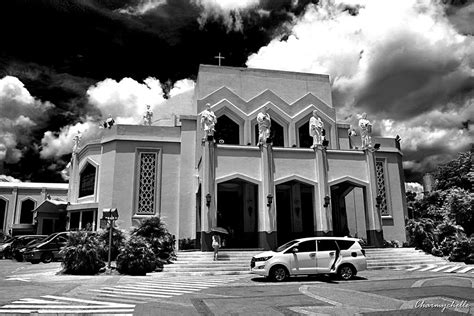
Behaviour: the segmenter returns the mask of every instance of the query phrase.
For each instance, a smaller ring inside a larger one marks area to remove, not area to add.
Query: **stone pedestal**
[[[262,183],[259,192],[260,197],[259,202],[258,231],[259,240],[258,241],[258,248],[271,249],[277,246],[276,221],[275,194],[272,145],[268,142],[261,145],[261,174]],[[270,199],[272,203],[268,203]]]
[[[203,156],[203,172],[202,187],[201,210],[201,250],[206,251],[212,251],[212,237],[211,228],[217,226],[216,193],[215,176],[216,160],[215,153],[216,147],[212,136],[208,136],[203,143],[204,147]]]
[[[318,179],[318,186],[315,193],[315,222],[315,236],[332,236],[332,205],[331,201],[327,206],[324,206],[326,196],[331,197],[330,190],[328,183],[328,168],[326,151],[326,147],[317,144],[314,149],[315,155],[316,172]]]
[[[383,236],[381,216],[380,211],[376,205],[377,191],[378,193],[377,184],[377,179],[375,161],[375,151],[371,148],[364,150],[366,158],[367,171],[369,175],[369,185],[367,195],[367,224],[368,222],[367,231],[367,237],[369,245],[378,247],[382,247],[384,239]]]

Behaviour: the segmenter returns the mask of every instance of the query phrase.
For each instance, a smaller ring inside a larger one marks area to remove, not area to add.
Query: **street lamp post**
[[[107,221],[107,222],[109,226],[109,237],[108,258],[108,269],[112,268],[111,267],[111,258],[112,238],[112,231],[114,223],[114,221],[118,219],[118,212],[117,208],[111,208],[107,209],[103,209],[103,215],[102,219]]]

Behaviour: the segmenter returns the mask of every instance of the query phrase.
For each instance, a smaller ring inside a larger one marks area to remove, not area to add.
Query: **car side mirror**
[[[298,253],[299,251],[299,249],[295,247],[296,248],[292,248],[292,252],[294,253]]]

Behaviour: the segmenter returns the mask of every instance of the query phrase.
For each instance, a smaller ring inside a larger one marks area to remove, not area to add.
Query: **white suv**
[[[354,277],[358,271],[362,271],[367,269],[367,264],[365,254],[357,238],[339,237],[311,237],[293,240],[277,248],[276,251],[267,251],[254,256],[251,261],[251,272],[257,274],[270,278],[276,281],[283,281],[288,277],[294,275],[306,275],[335,273],[344,280],[348,280]]]

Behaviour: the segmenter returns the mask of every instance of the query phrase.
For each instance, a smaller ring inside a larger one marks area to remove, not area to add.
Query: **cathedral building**
[[[104,129],[100,140],[75,145],[71,164],[67,211],[68,215],[67,229],[90,227],[97,230],[104,209],[117,209],[119,216],[117,224],[125,229],[135,226],[143,219],[152,216],[161,216],[177,240],[190,239],[195,241],[196,247],[206,251],[211,249],[211,234],[216,226],[229,231],[225,238],[227,248],[249,248],[270,249],[294,238],[309,236],[352,236],[366,239],[369,245],[381,246],[384,240],[406,241],[405,220],[407,216],[400,144],[395,138],[370,137],[370,129],[351,131],[348,124],[338,122],[332,100],[330,83],[327,75],[201,65],[194,91],[182,96],[174,106],[174,114],[167,119],[140,125],[126,125],[116,124]]]

